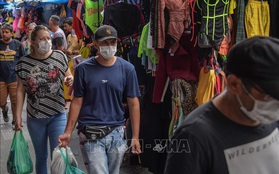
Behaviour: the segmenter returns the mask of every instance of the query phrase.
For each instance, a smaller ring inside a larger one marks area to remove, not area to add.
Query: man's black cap
[[[107,39],[113,39],[111,38],[116,39],[117,37],[117,32],[115,28],[111,26],[107,25],[103,25],[99,27],[96,31],[94,35],[94,39],[98,41],[103,41]]]
[[[279,100],[279,39],[274,38],[270,37],[256,36],[245,40],[233,46],[229,52],[227,59],[226,67],[226,71],[229,73],[234,74],[240,78],[246,79],[258,85],[266,93],[275,99]]]

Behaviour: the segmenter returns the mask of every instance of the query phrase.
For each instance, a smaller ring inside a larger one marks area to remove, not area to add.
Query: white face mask
[[[268,124],[276,121],[279,120],[279,101],[275,99],[272,98],[267,101],[263,101],[257,100],[253,97],[249,93],[246,88],[242,85],[244,89],[246,92],[254,102],[254,105],[252,110],[250,111],[247,110],[243,105],[238,95],[236,95],[237,99],[241,106],[240,108],[244,114],[248,116],[251,119],[255,121],[258,121],[263,124]]]
[[[39,44],[38,52],[42,54],[45,54],[49,52],[52,46],[51,40],[44,40],[46,41],[41,41]]]
[[[100,46],[99,49],[100,49],[99,51],[102,56],[106,59],[108,60],[114,57],[115,54],[117,50],[117,46]]]

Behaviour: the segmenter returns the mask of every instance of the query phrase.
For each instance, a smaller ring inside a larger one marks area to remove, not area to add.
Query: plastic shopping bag
[[[32,159],[31,159],[28,147],[28,143],[25,140],[23,135],[22,130],[20,131],[16,131],[14,134],[13,140],[11,146],[10,151],[7,162],[7,167],[8,173],[13,174],[28,174],[33,172],[33,166]]]
[[[69,147],[64,148],[56,147],[53,152],[53,157],[50,168],[51,168],[51,173],[54,174],[85,174],[84,172],[77,168],[78,164],[74,156],[74,155]]]

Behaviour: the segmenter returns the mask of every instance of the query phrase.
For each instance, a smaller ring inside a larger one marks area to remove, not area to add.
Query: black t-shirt
[[[118,33],[118,37],[121,38],[125,36],[129,36],[140,31],[141,18],[141,14],[139,8],[135,5],[130,4],[122,2],[118,3],[117,3],[110,5],[107,6],[104,11],[104,18],[103,23],[109,25],[113,26],[117,31]]]
[[[165,169],[165,174],[248,174],[275,174],[279,173],[279,133],[275,123],[267,125],[261,125],[254,127],[240,125],[230,120],[226,117],[213,105],[212,100],[197,109],[190,114],[175,133],[170,143],[171,143]]]

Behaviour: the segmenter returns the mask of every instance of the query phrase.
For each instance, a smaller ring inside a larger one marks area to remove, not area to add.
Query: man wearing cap
[[[65,34],[63,30],[59,27],[60,23],[60,20],[59,16],[55,15],[52,15],[49,20],[49,27],[51,28],[51,32],[53,32],[52,39],[52,49],[57,50],[61,50],[67,49],[67,42]]]
[[[74,97],[71,103],[68,121],[64,134],[60,135],[58,140],[63,147],[67,146],[70,140],[72,131],[77,121],[79,126],[77,126],[79,137],[81,150],[85,164],[89,174],[119,174],[120,167],[124,154],[127,149],[124,133],[125,131],[124,127],[125,121],[122,103],[123,96],[126,96],[129,108],[132,128],[132,133],[131,149],[132,153],[137,154],[141,153],[139,141],[139,129],[140,115],[139,102],[138,98],[140,95],[139,87],[134,66],[123,59],[115,56],[117,49],[117,31],[112,27],[107,25],[103,25],[96,30],[94,44],[96,49],[98,50],[97,55],[86,60],[77,66],[75,73],[74,92]]]
[[[208,102],[194,110],[184,121],[174,134],[170,143],[170,147],[167,149],[169,153],[167,159],[165,170],[165,174],[183,173],[192,174],[272,174],[279,173],[279,134],[276,126],[276,122],[279,118],[279,40],[274,38],[262,37],[257,36],[243,41],[233,47],[229,52],[225,70],[227,77],[227,87],[225,91]]]

